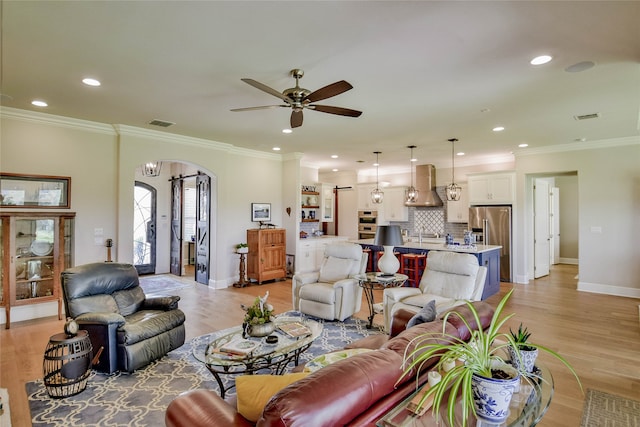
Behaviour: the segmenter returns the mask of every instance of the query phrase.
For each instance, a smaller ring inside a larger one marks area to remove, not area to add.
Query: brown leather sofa
[[[416,372],[399,380],[403,371],[402,363],[405,352],[414,337],[427,333],[442,333],[442,318],[433,322],[420,324],[405,330],[404,326],[414,313],[402,309],[395,314],[389,336],[385,335],[371,336],[352,344],[349,348],[364,347],[374,349],[331,364],[286,387],[273,396],[264,409],[261,417],[256,424],[248,421],[237,412],[234,400],[222,400],[216,391],[200,389],[185,392],[170,403],[164,421],[168,427],[180,427],[278,426],[297,427],[374,426],[378,419],[413,393],[416,388]],[[470,335],[465,323],[456,316],[450,316],[445,327],[446,333],[467,340]],[[494,309],[485,302],[475,302],[483,328],[488,327]],[[475,322],[465,305],[454,309],[465,317],[471,328],[475,328]],[[426,375],[419,375],[419,384],[426,381]],[[436,364],[435,360],[425,370]]]

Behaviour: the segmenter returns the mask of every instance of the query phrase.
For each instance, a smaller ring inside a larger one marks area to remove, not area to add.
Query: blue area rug
[[[42,380],[25,383],[34,427],[73,426],[163,426],[166,407],[179,393],[198,388],[219,389],[213,376],[202,363],[198,362],[192,355],[194,348],[206,345],[208,335],[195,338],[161,359],[130,375],[119,373],[110,376],[92,372],[85,390],[77,395],[60,399],[49,398]],[[372,334],[383,334],[382,327],[366,328],[367,320],[352,318],[342,322],[328,322],[320,320],[324,327],[322,334],[300,358],[302,363],[322,354],[342,349],[347,344]],[[223,377],[226,386],[230,386],[235,377],[228,375]],[[235,387],[227,391],[228,396],[235,394]],[[296,315],[298,313],[290,312],[286,314]]]

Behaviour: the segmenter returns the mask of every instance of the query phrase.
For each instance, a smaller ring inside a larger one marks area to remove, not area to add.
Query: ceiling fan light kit
[[[383,202],[384,194],[379,188],[379,177],[378,173],[379,167],[379,154],[381,154],[381,152],[377,151],[373,153],[376,154],[376,187],[371,193],[371,197],[372,203],[377,204],[379,204]]]
[[[455,170],[455,163],[454,158],[455,154],[454,152],[455,142],[458,141],[456,138],[452,138],[447,141],[451,142],[452,156],[452,177],[451,182],[446,188],[446,196],[448,201],[456,201],[460,200],[462,190],[461,186],[457,185],[454,178]]]
[[[232,109],[230,110],[235,112],[248,111],[281,107],[287,107],[292,109],[290,120],[291,129],[302,126],[303,120],[303,110],[306,109],[337,115],[352,117],[359,117],[362,113],[361,111],[340,107],[315,104],[314,103],[343,93],[353,88],[351,84],[343,80],[331,84],[323,87],[313,92],[299,86],[299,81],[304,75],[304,71],[300,69],[293,69],[290,74],[296,81],[295,87],[286,89],[280,92],[255,80],[247,78],[242,78],[241,80],[254,87],[281,99],[285,104],[251,107]]]
[[[419,191],[414,187],[414,173],[413,166],[411,163],[415,161],[413,154],[413,149],[417,147],[414,145],[406,147],[411,149],[410,165],[411,181],[410,185],[407,189],[405,195],[405,201],[411,203],[415,203],[419,195]]]

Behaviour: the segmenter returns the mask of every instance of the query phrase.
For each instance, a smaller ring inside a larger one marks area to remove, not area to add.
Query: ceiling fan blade
[[[283,107],[291,107],[288,105],[271,105],[267,106],[260,106],[252,107],[238,108],[229,110],[235,112],[248,111],[264,109],[269,109]]]
[[[254,87],[281,99],[289,104],[293,101],[292,100],[280,92],[255,80],[247,78],[242,78],[241,80],[246,83]]]
[[[339,81],[321,88],[309,94],[305,99],[310,102],[314,102],[332,97],[347,91],[354,87],[349,83],[344,80]]]
[[[359,117],[362,113],[361,111],[345,108],[332,106],[320,105],[309,105],[307,108],[326,113],[354,117]]]
[[[292,129],[301,126],[303,122],[303,115],[302,110],[293,110],[291,116],[290,120],[290,124]]]

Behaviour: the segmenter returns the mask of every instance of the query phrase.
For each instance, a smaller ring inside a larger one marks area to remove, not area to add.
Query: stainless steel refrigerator
[[[478,244],[493,245],[498,245],[502,246],[500,260],[500,281],[512,282],[511,272],[512,222],[512,210],[511,206],[471,206],[469,213],[469,228],[476,236],[476,241]]]

